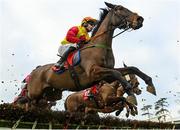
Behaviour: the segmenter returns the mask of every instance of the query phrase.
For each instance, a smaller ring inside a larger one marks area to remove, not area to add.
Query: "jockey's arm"
[[[71,42],[72,43],[79,43],[80,41],[80,40],[77,36],[77,35],[79,31],[78,27],[77,26],[73,26],[75,27],[70,28],[68,32],[67,33],[66,37],[67,41]]]

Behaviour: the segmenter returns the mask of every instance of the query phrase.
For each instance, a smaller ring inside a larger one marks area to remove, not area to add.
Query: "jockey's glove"
[[[77,47],[78,49],[83,47],[84,46],[84,42],[81,42],[81,41],[77,43]]]

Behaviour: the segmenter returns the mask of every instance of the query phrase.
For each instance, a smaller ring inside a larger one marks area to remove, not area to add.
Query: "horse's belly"
[[[77,70],[76,69],[77,76],[73,78],[68,70],[66,71],[62,74],[59,75],[53,72],[51,73],[53,73],[49,79],[48,83],[49,82],[50,85],[51,83],[52,87],[54,87],[58,89],[67,90],[77,91],[77,88],[75,84],[75,80],[77,80],[78,78],[81,87],[83,88],[81,89],[88,88],[89,86],[89,84],[91,84],[89,79],[86,74],[87,73]]]

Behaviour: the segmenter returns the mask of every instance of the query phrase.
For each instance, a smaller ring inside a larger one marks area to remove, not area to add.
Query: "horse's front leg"
[[[130,109],[127,103],[125,102],[121,103],[116,104],[116,106],[119,106],[118,109],[116,109],[117,111],[115,113],[116,116],[120,116],[119,115],[124,109],[125,107],[126,109],[126,117],[128,118],[129,117]]]
[[[129,74],[135,74],[145,81],[145,82],[148,86],[147,87],[147,91],[155,95],[156,95],[156,91],[152,81],[152,78],[150,77],[146,74],[141,71],[136,67],[130,66],[132,67],[117,68],[113,69],[119,71],[123,76]]]
[[[129,112],[130,114],[131,110],[129,106],[126,101],[125,102],[124,101],[120,110],[119,108],[118,112],[117,110],[115,114],[116,116],[120,116],[119,115],[125,107],[126,109],[126,115],[127,119],[129,116]]]
[[[126,101],[126,103],[131,111],[132,112],[130,112],[132,116],[138,115],[137,105],[136,107],[135,105],[130,103]]]
[[[114,105],[118,103],[122,103],[122,105],[124,101],[125,103],[125,98],[123,97],[112,96],[108,96],[107,100],[106,101],[106,105],[108,106],[110,106]]]
[[[115,105],[118,106],[116,109],[117,110],[115,114],[116,114],[117,117],[123,110],[125,106],[126,109],[128,114],[129,110],[129,108],[126,102],[127,102],[126,98],[125,98],[122,96],[117,98],[121,99],[119,100],[121,101],[117,104]]]

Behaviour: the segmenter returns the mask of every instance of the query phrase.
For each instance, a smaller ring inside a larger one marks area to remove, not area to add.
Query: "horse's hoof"
[[[135,112],[131,111],[131,115],[134,116],[136,115]]]
[[[129,95],[131,96],[127,96],[126,100],[128,100],[126,101],[137,106],[137,100],[135,96],[133,95]]]
[[[135,109],[135,114],[138,115],[138,111],[136,110]]]
[[[119,110],[115,112],[115,115],[118,116],[120,116],[118,115],[122,112]]]
[[[147,86],[146,90],[150,93],[156,96],[156,91],[154,86]]]
[[[129,113],[126,113],[126,118],[130,117],[129,116]]]

